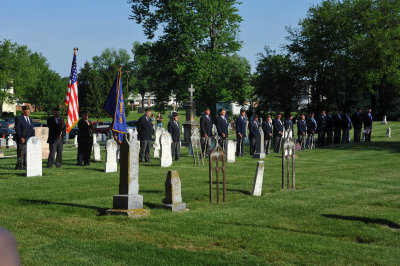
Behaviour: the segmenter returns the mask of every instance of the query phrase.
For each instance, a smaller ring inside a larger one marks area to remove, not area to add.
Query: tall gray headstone
[[[154,150],[154,158],[159,158],[160,156],[160,151],[161,147],[160,142],[160,138],[165,129],[163,128],[159,128],[159,126],[156,130],[155,134],[155,138],[153,146]]]
[[[227,153],[226,151],[227,157],[227,162],[229,163],[233,163],[235,162],[236,146],[234,141],[230,140],[228,140],[227,145]]]
[[[262,192],[262,187],[264,171],[264,161],[258,161],[257,166],[256,172],[253,185],[253,189],[251,195],[254,196],[261,196]]]
[[[100,146],[100,144],[99,143],[95,143],[96,144],[93,144],[94,160],[95,162],[100,161],[101,161]]]
[[[386,137],[391,138],[391,128],[387,128]]]
[[[120,161],[120,173],[119,194],[113,196],[113,209],[107,211],[107,213],[112,214],[128,215],[130,217],[139,217],[149,215],[151,211],[143,209],[143,196],[138,194],[139,192],[139,153],[140,147],[137,141],[130,143],[125,137],[124,140],[120,146],[120,152],[121,156]]]
[[[172,157],[171,148],[172,138],[169,132],[168,131],[164,131],[166,132],[163,132],[160,138],[161,150],[161,156],[160,161],[161,163],[161,167],[170,167],[172,164]]]
[[[166,178],[165,186],[165,190],[166,196],[163,200],[163,208],[165,208],[174,211],[183,211],[187,210],[186,207],[186,203],[182,203],[181,187],[181,183],[178,172],[175,170],[171,170],[173,171],[168,171],[167,180]]]
[[[264,134],[262,129],[259,129],[259,136],[257,136],[256,141],[256,150],[254,154],[253,153],[253,158],[261,158],[259,159],[265,158],[264,143]]]
[[[26,160],[26,177],[42,176],[42,144],[40,139],[36,137],[32,137],[27,140]]]
[[[0,141],[0,147],[2,148],[6,148],[7,146],[7,142],[5,138],[1,138]]]
[[[117,149],[118,145],[116,141],[112,139],[111,139],[107,141],[106,146],[106,157],[105,172],[117,172]]]

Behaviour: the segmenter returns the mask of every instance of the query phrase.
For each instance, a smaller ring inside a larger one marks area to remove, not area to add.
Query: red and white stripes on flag
[[[76,51],[74,51],[74,54],[72,64],[71,71],[68,88],[64,103],[68,108],[67,128],[66,130],[68,134],[70,130],[71,130],[78,121],[79,117],[78,91],[77,71],[76,60]]]

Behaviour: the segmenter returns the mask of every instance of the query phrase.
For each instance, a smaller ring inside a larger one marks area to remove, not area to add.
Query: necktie
[[[28,117],[26,115],[25,117],[27,122],[30,126],[30,122]]]

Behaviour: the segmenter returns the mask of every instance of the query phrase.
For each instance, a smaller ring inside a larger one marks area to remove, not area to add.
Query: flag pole
[[[69,106],[70,105],[65,104],[63,114],[62,118],[63,116],[63,120],[65,120],[66,116],[65,118],[67,109]],[[73,48],[74,52],[75,57],[76,56],[76,52],[79,50],[78,47],[74,47],[76,48]]]

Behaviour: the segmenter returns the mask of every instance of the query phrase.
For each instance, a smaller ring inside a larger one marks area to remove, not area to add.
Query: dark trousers
[[[306,135],[300,134],[302,135],[298,135],[298,143],[299,143],[302,150],[304,150],[306,145]]]
[[[326,130],[326,145],[330,145],[332,144],[333,132],[332,130],[328,130],[327,132]]]
[[[250,138],[250,155],[253,155],[255,153],[256,147],[256,140],[253,136],[253,138]]]
[[[365,141],[367,142],[371,142],[371,139],[372,127],[370,131],[368,132],[370,133],[365,133]]]
[[[341,136],[341,128],[337,129],[337,127],[334,132],[334,144],[340,144]]]
[[[244,139],[239,136],[237,138],[236,152],[236,156],[243,156],[244,154]]]
[[[201,140],[201,147],[202,153],[206,155],[207,156],[209,156],[211,152],[211,140],[210,136],[209,138],[202,137]]]
[[[226,138],[222,138],[222,136],[219,140],[219,145],[223,150],[226,155],[227,145],[227,140]]]
[[[90,164],[90,160],[92,147],[92,138],[79,139],[78,137],[78,147],[77,164],[81,166],[83,161],[85,165],[86,165]]]
[[[342,138],[342,143],[349,143],[350,130],[348,129],[343,129]]]
[[[171,145],[172,159],[175,155],[175,159],[177,162],[180,158],[180,142],[173,142]]]
[[[360,142],[361,136],[361,128],[354,128],[354,142]]]
[[[281,140],[282,136],[280,135],[278,135],[274,137],[274,151],[275,153],[279,153],[280,152]]]
[[[54,160],[55,156],[55,153],[57,153],[56,162],[56,167],[61,167],[62,163],[63,142],[62,139],[58,138],[57,138],[53,143],[49,143],[49,149],[50,151],[48,159],[47,167],[52,167],[53,165]]]
[[[318,133],[318,146],[324,146],[325,144],[325,129],[320,129]]]
[[[17,146],[17,161],[15,169],[17,170],[21,170],[26,168],[26,151],[27,147],[26,142],[23,144],[18,143]]]
[[[270,136],[266,136],[264,142],[264,146],[265,152],[266,154],[270,154],[270,150],[272,139],[272,137]]]
[[[150,152],[151,140],[140,140],[140,149],[139,158],[139,162],[143,162],[143,156],[146,162],[150,162]]]

